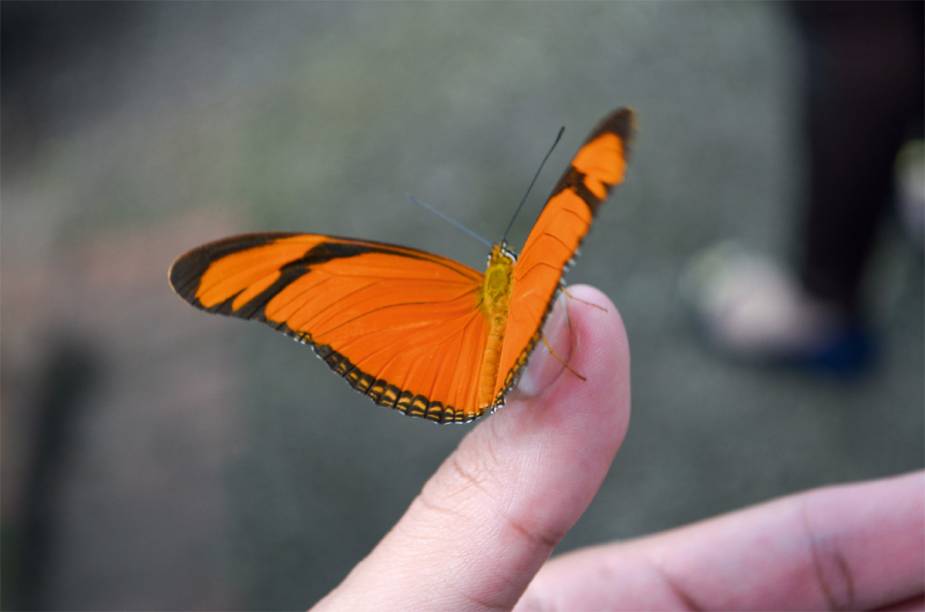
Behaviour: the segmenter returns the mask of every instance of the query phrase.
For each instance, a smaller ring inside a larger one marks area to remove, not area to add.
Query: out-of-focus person
[[[722,351],[750,361],[787,363],[848,375],[865,371],[874,354],[863,290],[866,269],[882,222],[894,201],[901,204],[901,216],[920,239],[925,211],[925,158],[922,152],[923,72],[923,2],[797,2],[790,7],[804,39],[805,62],[803,96],[804,131],[806,138],[806,178],[794,259],[786,268],[730,242],[713,248],[694,260],[682,279],[682,288],[709,340]]]

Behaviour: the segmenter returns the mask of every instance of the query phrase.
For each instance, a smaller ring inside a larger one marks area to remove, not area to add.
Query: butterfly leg
[[[562,286],[561,290],[568,298],[576,301],[593,307],[604,312],[608,312],[606,308],[594,303],[578,298],[569,292],[567,288],[563,287]]]
[[[581,374],[574,369],[556,352],[548,341],[545,335],[541,335],[541,340],[551,356],[561,363],[565,369],[584,382],[588,379]]]

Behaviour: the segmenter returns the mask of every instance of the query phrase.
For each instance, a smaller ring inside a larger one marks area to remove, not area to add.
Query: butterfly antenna
[[[429,211],[450,224],[457,229],[465,233],[476,240],[490,248],[492,247],[492,243],[458,221],[450,217],[428,204],[417,199],[413,196],[409,194],[409,198],[411,202]]]
[[[564,132],[565,127],[561,126],[553,143],[544,157],[519,204],[516,209],[508,225],[503,234],[501,242],[506,242],[506,238],[508,233],[512,227],[516,218],[527,200],[529,194],[540,174],[546,162],[559,142]]]

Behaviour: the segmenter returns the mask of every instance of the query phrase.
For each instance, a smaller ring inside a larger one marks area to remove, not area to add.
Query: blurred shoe
[[[694,259],[682,275],[680,286],[681,294],[710,343],[720,351],[739,360],[760,364],[781,364],[845,376],[857,375],[868,369],[873,360],[873,342],[864,327],[833,306],[814,299],[803,292],[795,281],[770,261],[750,253],[734,243],[724,243],[708,250]]]

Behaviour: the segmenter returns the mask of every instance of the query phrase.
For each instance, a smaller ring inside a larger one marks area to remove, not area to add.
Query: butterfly
[[[634,125],[633,111],[622,107],[605,117],[577,151],[539,215],[518,256],[502,240],[492,246],[484,273],[451,259],[417,249],[375,241],[305,233],[254,233],[235,236],[202,245],[180,256],[169,270],[169,281],[175,292],[194,307],[213,313],[260,321],[312,348],[329,367],[375,403],[441,423],[471,421],[501,406],[541,336],[542,327],[563,284],[563,275],[611,189],[623,181]]]

